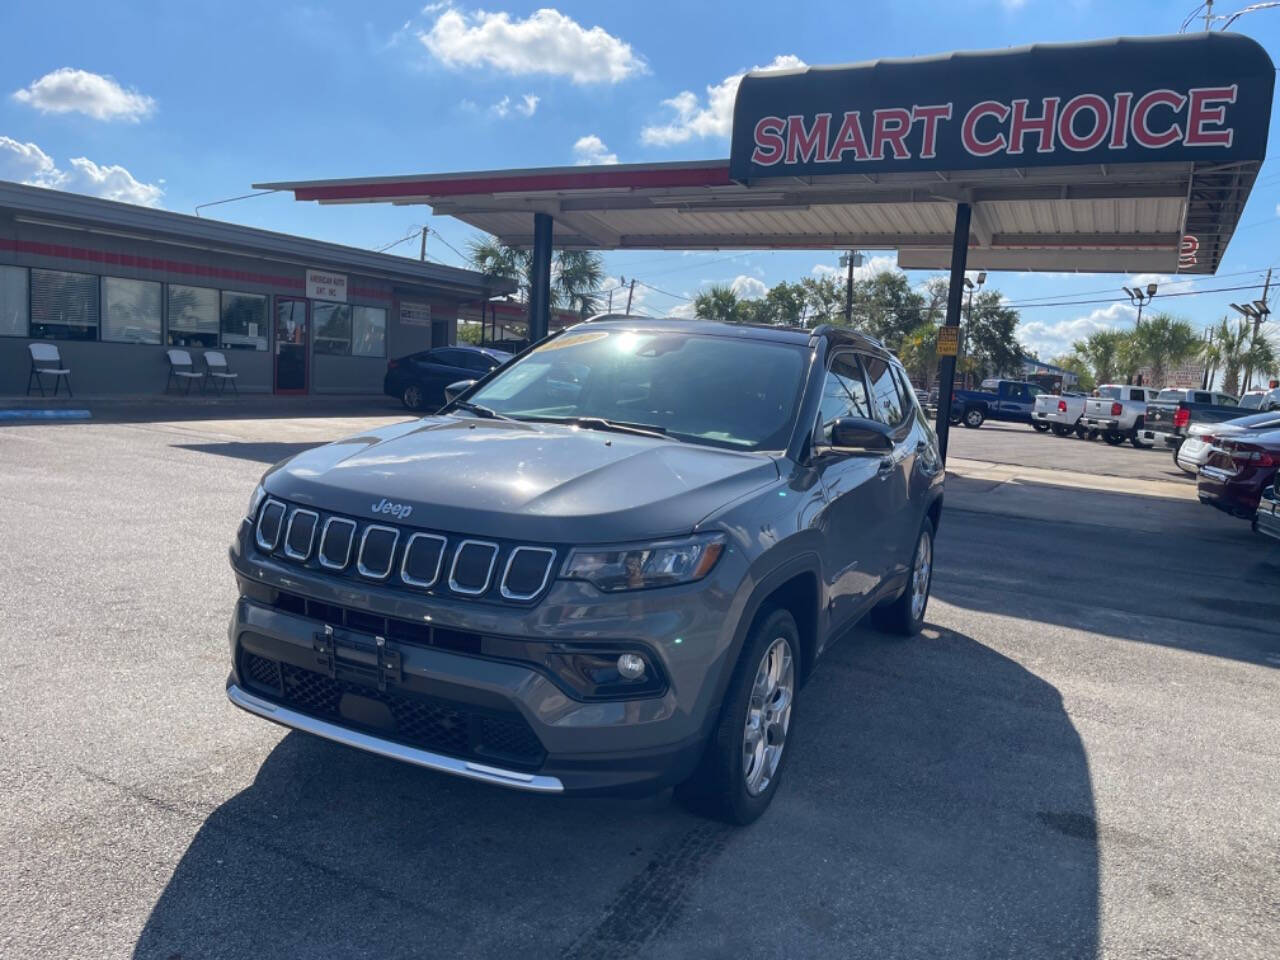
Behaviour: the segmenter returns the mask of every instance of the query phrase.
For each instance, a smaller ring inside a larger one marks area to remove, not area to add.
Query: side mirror
[[[445,395],[446,403],[451,403],[459,396],[475,385],[477,381],[474,379],[469,379],[454,382],[445,387]]]
[[[893,441],[889,427],[877,421],[859,417],[839,418],[832,426],[832,447],[842,450],[887,451],[893,449]]]

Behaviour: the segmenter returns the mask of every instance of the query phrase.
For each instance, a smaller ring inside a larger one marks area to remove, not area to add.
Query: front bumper
[[[1261,499],[1253,521],[1253,530],[1257,533],[1280,541],[1280,500],[1264,495]]]
[[[583,793],[651,792],[687,779],[700,759],[731,662],[735,591],[743,578],[740,555],[731,550],[704,581],[632,595],[604,595],[583,583],[560,581],[534,606],[512,606],[415,594],[406,590],[330,577],[262,555],[252,546],[249,526],[243,523],[230,554],[241,592],[228,630],[232,665],[227,694],[234,704],[266,719],[352,746],[435,770],[524,790]],[[543,665],[491,655],[483,640],[511,638],[529,644],[634,645],[644,650],[666,678],[662,690],[645,698],[586,700],[570,695]],[[246,667],[246,657],[257,657],[258,677]],[[368,626],[381,618],[387,629]]]

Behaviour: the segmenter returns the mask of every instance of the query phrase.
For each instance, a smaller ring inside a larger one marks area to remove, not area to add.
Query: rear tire
[[[965,410],[961,421],[966,428],[975,429],[981,427],[985,420],[985,415],[981,408],[977,407],[973,407]]]
[[[1046,432],[1050,430],[1051,425],[1046,423],[1034,421],[1030,424],[1035,431],[1042,433]]]
[[[801,672],[799,632],[792,615],[784,609],[766,610],[749,633],[729,685],[716,726],[693,778],[675,788],[676,798],[694,812],[735,825],[752,823],[767,809],[777,789],[789,751],[784,746],[793,735],[794,702]]]
[[[1139,418],[1129,437],[1132,446],[1138,449],[1150,449],[1155,443],[1147,443],[1141,437],[1141,432],[1144,426],[1144,418]]]
[[[406,408],[412,411],[418,411],[422,410],[424,402],[424,396],[421,387],[415,384],[410,384],[404,388],[401,398],[403,403]]]
[[[913,637],[922,628],[930,594],[932,577],[934,528],[931,520],[926,517],[918,534],[911,558],[908,582],[901,595],[887,605],[875,607],[871,612],[872,621],[879,629]]]
[[[1123,444],[1125,440],[1125,436],[1119,432],[1109,431],[1103,435],[1106,443],[1111,446],[1117,446]]]
[[[1090,432],[1087,427],[1078,423],[1074,427],[1075,433],[1078,438],[1084,440],[1091,439],[1089,435]]]
[[[1060,438],[1065,438],[1071,436],[1075,431],[1071,426],[1060,424],[1054,424],[1052,427],[1053,434]]]

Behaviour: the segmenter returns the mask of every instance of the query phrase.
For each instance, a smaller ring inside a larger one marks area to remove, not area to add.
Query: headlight
[[[607,548],[575,548],[564,566],[563,578],[588,580],[601,590],[609,592],[667,586],[695,581],[707,575],[714,566],[724,549],[725,539],[722,534],[703,534],[685,539]]]
[[[259,508],[267,495],[265,489],[261,483],[256,485],[249,501],[246,517],[251,520],[255,519]]]

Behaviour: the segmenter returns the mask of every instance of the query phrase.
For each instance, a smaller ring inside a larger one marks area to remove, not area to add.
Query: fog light
[[[641,656],[630,653],[619,655],[617,662],[617,669],[620,676],[627,680],[635,680],[644,676],[645,670],[645,661]]]

